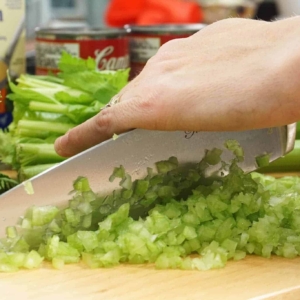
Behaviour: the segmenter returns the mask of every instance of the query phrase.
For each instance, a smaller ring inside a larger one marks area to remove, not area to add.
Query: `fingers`
[[[170,55],[168,51],[163,50],[167,47],[162,47],[159,55],[149,61],[143,71],[123,89],[115,99],[119,99],[118,103],[102,110],[99,114],[80,125],[72,129],[66,134],[55,141],[55,149],[58,154],[65,157],[69,157],[89,148],[110,138],[115,134],[119,134],[135,128],[169,130],[176,128],[178,125],[178,118],[174,121],[175,111],[180,109],[180,104],[172,105],[166,99],[173,99],[172,95],[177,91],[173,87],[171,75],[177,63],[171,64],[166,63]],[[173,91],[170,98],[170,91]]]
[[[133,88],[131,89],[126,89],[122,95],[120,102],[103,110],[97,115],[78,126],[72,129],[63,136],[57,139],[55,143],[55,149],[58,154],[65,157],[69,157],[89,148],[110,138],[115,134],[119,134],[135,128],[144,128],[146,129],[155,128],[159,114],[156,114],[157,108],[154,101],[150,101],[151,97],[146,96],[143,99],[138,89]]]
[[[69,131],[63,136],[57,139],[55,143],[55,149],[59,155],[66,157],[72,156],[97,144],[112,137],[114,133],[118,134],[126,131],[130,129],[130,124],[126,120],[122,121],[124,115],[126,115],[126,110],[122,112],[124,105],[119,102],[119,109],[114,108],[118,105],[116,105],[113,107],[109,107],[103,110],[97,115],[78,126],[74,128]],[[116,121],[118,117],[119,121]]]

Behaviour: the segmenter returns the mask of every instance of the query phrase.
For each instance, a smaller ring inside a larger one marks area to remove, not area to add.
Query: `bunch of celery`
[[[18,170],[19,177],[21,181],[29,178],[64,160],[64,158],[57,155],[54,149],[54,142],[57,137],[62,135],[75,126],[85,121],[98,113],[120,89],[126,85],[128,78],[128,70],[108,71],[97,71],[95,61],[90,58],[86,60],[75,58],[64,52],[59,63],[60,72],[58,75],[41,76],[29,75],[21,75],[17,80],[17,85],[10,81],[9,85],[12,92],[7,97],[14,102],[13,121],[9,128],[9,133],[0,133],[0,160]]]
[[[73,184],[73,195],[66,208],[60,209],[54,206],[30,207],[17,226],[8,227],[6,231],[7,237],[0,241],[0,272],[16,271],[21,268],[29,269],[39,267],[43,259],[51,262],[54,268],[61,269],[65,264],[76,263],[82,260],[91,268],[109,267],[122,263],[153,263],[159,269],[205,270],[224,267],[228,260],[241,260],[248,254],[254,254],[268,258],[274,255],[292,258],[300,255],[300,177],[288,177],[277,179],[256,173],[244,174],[237,163],[243,159],[243,153],[237,144],[232,142],[225,144],[236,156],[231,165],[227,166],[221,162],[221,150],[217,149],[207,151],[206,155],[196,167],[184,173],[178,166],[177,158],[173,157],[166,161],[156,162],[156,170],[148,168],[148,175],[143,179],[132,181],[122,166],[115,168],[110,180],[119,179],[121,188],[104,197],[96,194],[92,191],[86,178],[80,176]],[[203,177],[208,166],[220,164],[230,173],[217,180]],[[147,214],[141,217],[141,207]]]

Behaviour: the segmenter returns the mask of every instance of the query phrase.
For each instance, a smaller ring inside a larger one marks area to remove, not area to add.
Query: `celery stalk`
[[[36,138],[45,139],[49,136],[49,132],[47,131],[41,131],[26,129],[20,129],[20,127],[17,131],[19,137],[22,138],[24,137],[29,138]]]
[[[90,118],[99,112],[104,106],[104,104],[97,102],[91,103],[90,105],[74,104],[58,104],[46,103],[35,101],[31,101],[29,104],[29,110],[39,112],[43,112],[59,114],[67,116],[73,122],[77,124],[81,123]]]
[[[54,145],[53,144],[49,144],[25,143],[19,143],[21,144],[17,144],[16,153],[17,160],[21,163],[22,166],[50,163],[56,163],[64,160],[66,159],[62,157],[57,154],[54,149]]]
[[[263,173],[276,172],[287,172],[300,171],[300,140],[296,140],[295,143],[294,149],[289,153],[287,155],[272,162],[267,166],[260,169],[258,170]]]
[[[57,163],[52,163],[54,164],[42,164],[31,166],[25,166],[20,168],[18,172],[18,176],[20,181],[23,181],[31,178],[48,169],[57,165]]]
[[[18,129],[24,129],[31,130],[39,132],[40,131],[44,131],[56,133],[60,134],[64,134],[69,130],[75,126],[74,124],[70,124],[54,122],[35,121],[27,120],[20,120],[18,123]]]
[[[11,92],[7,97],[12,100],[14,105],[13,114],[13,122],[9,127],[10,132],[0,135],[0,159],[19,171],[22,179],[25,172],[33,173],[28,170],[19,170],[20,166],[46,164],[62,160],[53,153],[49,153],[46,149],[43,154],[37,150],[26,151],[24,144],[31,143],[40,143],[37,141],[31,141],[29,138],[47,140],[52,143],[56,138],[64,134],[71,128],[84,122],[97,114],[110,100],[115,95],[127,84],[128,80],[129,69],[125,70],[111,71],[100,71],[96,70],[96,62],[93,58],[83,59],[72,57],[70,54],[64,53],[59,64],[60,71],[59,75],[40,76],[23,74],[19,77],[14,84],[9,78],[9,84]],[[17,143],[22,143],[23,150],[16,151]],[[124,185],[130,186],[130,180],[124,180]],[[37,157],[33,158],[33,151],[38,151]],[[127,198],[131,197],[130,192],[125,194]],[[10,138],[14,143],[6,143]],[[90,222],[86,219],[85,225]]]
[[[58,104],[47,103],[35,101],[30,101],[29,104],[29,109],[33,111],[42,111],[46,112],[59,113],[64,114],[68,112],[68,109],[66,105]]]
[[[296,135],[296,139],[300,139],[300,122],[297,122]]]

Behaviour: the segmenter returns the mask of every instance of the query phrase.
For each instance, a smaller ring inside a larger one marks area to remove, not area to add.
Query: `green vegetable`
[[[6,175],[0,173],[0,194],[1,194],[7,191],[17,185],[18,183],[17,181],[12,179]]]
[[[45,163],[53,163],[63,161],[64,159],[57,154],[54,149],[54,145],[52,144],[44,143],[38,144],[40,143],[18,143],[16,147],[16,157],[22,166],[42,164]]]
[[[96,115],[110,100],[116,94],[127,84],[129,70],[107,71],[96,71],[96,60],[89,58],[85,60],[71,56],[64,52],[59,63],[60,71],[58,75],[39,76],[35,75],[21,75],[15,82],[9,81],[11,92],[7,97],[14,103],[13,116],[13,122],[9,127],[9,132],[0,132],[0,160],[18,171],[20,181],[30,178],[56,163],[60,163],[64,158],[57,155],[54,150],[54,142],[56,138],[62,135],[75,126]]]
[[[244,157],[244,151],[236,140],[229,140],[225,142],[225,147],[233,152],[236,157],[238,161],[243,161]]]
[[[258,167],[265,167],[269,165],[270,158],[270,154],[263,154],[265,155],[257,156],[256,158],[256,162]]]
[[[300,138],[300,122],[297,122],[296,133],[296,139],[299,140]]]
[[[34,190],[32,184],[30,180],[26,181],[25,180],[22,184],[24,185],[24,189],[26,193],[30,195],[33,194],[34,194]]]
[[[57,123],[53,123],[41,121],[20,120],[18,123],[18,129],[16,130],[20,130],[24,129],[32,132],[35,131],[42,131],[47,132],[51,134],[52,133],[62,135],[75,126],[74,124]]]
[[[267,166],[262,166],[262,168],[258,170],[263,173],[276,172],[290,172],[299,171],[300,169],[300,140],[296,140],[295,143],[294,149],[289,153],[283,157],[280,158],[272,162]]]
[[[16,271],[20,268],[31,268],[38,267],[44,259],[52,262],[53,268],[60,269],[66,264],[82,261],[91,268],[110,267],[126,262],[131,264],[152,263],[159,269],[207,270],[224,267],[228,260],[241,260],[248,254],[254,254],[268,258],[275,255],[291,258],[300,255],[300,177],[286,177],[279,179],[257,173],[244,174],[237,164],[237,160],[244,160],[238,144],[230,142],[230,148],[238,159],[233,159],[227,175],[215,181],[209,181],[204,177],[206,167],[220,162],[221,151],[210,150],[194,169],[183,173],[178,167],[177,158],[172,158],[156,163],[157,171],[148,168],[148,174],[144,179],[133,181],[122,166],[115,168],[110,180],[119,180],[121,188],[106,196],[99,196],[92,191],[87,178],[79,177],[73,183],[72,197],[65,208],[58,208],[53,206],[35,207],[28,209],[20,224],[15,227],[7,227],[7,237],[0,240],[0,271],[7,272]],[[148,214],[141,216],[141,208]]]
[[[54,163],[50,164],[42,164],[30,166],[21,166],[18,173],[19,179],[21,182],[29,179],[57,165],[57,163]]]

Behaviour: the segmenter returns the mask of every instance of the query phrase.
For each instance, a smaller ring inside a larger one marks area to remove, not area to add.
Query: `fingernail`
[[[61,152],[61,141],[62,137],[60,137],[56,139],[54,145],[55,150],[59,155]]]
[[[66,133],[66,134],[62,136],[57,139],[56,138],[55,145],[55,149],[58,154],[62,156],[68,156],[66,152],[65,151],[65,146],[64,146],[66,143],[67,138],[68,140],[68,133]]]

